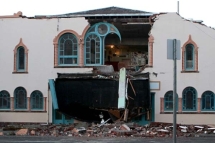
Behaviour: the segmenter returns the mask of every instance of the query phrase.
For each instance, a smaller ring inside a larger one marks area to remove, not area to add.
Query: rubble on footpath
[[[46,124],[48,125],[42,124],[18,124],[4,123],[0,123],[0,136],[4,135],[29,136],[52,136],[56,137],[60,136],[64,136],[83,137],[81,136],[90,137],[172,137],[172,132],[173,128],[172,123],[150,122],[152,123],[142,126],[132,122],[130,123],[119,122],[102,124],[96,124],[92,123],[80,122],[81,123],[76,123],[68,125],[64,125],[62,124],[58,125],[54,124]],[[198,137],[202,135],[215,135],[215,126],[211,125],[185,125],[177,124],[177,128],[176,131],[177,137],[183,136],[184,137]]]

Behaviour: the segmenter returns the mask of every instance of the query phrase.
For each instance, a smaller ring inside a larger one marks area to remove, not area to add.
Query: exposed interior
[[[149,37],[148,33],[150,32],[151,26],[150,24],[146,23],[113,23],[117,28],[119,30],[122,39],[121,42],[116,34],[108,34],[105,40],[105,64],[109,65],[113,65],[115,71],[119,71],[119,65],[122,64],[122,66],[126,66],[126,68],[130,68],[131,69],[135,67],[136,66],[141,66],[148,63],[148,37]]]

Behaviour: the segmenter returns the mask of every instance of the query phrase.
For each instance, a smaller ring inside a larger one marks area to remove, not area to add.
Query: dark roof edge
[[[156,13],[136,13],[134,14],[86,14],[72,15],[36,15],[35,18],[37,17],[41,17],[54,18],[66,18],[81,17],[90,17],[105,16],[103,17],[108,16],[150,16]]]

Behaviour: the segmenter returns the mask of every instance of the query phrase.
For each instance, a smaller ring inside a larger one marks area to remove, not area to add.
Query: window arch
[[[14,73],[19,72],[28,72],[28,50],[24,43],[23,42],[21,37],[20,40],[19,44],[15,47],[14,52],[14,71],[13,71]]]
[[[10,109],[10,97],[9,93],[5,90],[2,90],[0,93],[0,109]]]
[[[26,88],[21,87],[17,87],[14,92],[14,97],[15,99],[14,104],[15,104],[14,108],[17,109],[27,109],[27,93],[25,89]]]
[[[63,34],[59,39],[58,46],[58,61],[59,65],[77,65],[78,63],[78,43],[77,39],[75,35],[71,33],[67,33]]]
[[[192,40],[191,35],[189,35],[189,38],[187,42],[185,43],[184,44],[182,48],[182,71],[198,71],[198,48],[196,43]]]
[[[32,110],[37,109],[43,109],[43,95],[40,91],[36,90],[32,92],[30,96],[31,105],[31,109],[34,109]]]
[[[85,37],[84,38],[84,58],[84,64],[88,66],[99,65],[103,65],[105,61],[104,59],[105,57],[104,45],[105,43],[105,38],[109,33],[113,34],[115,33],[119,38],[121,41],[121,36],[117,28],[113,25],[109,23],[105,22],[99,22],[101,23],[97,23],[90,27],[86,33]]]
[[[165,93],[164,98],[164,110],[167,111],[173,111],[173,91],[169,91]],[[178,96],[176,93],[177,98],[176,99],[176,110],[178,110],[178,103],[177,105],[178,101]]]
[[[214,105],[215,105],[214,101],[215,103],[215,97],[213,96],[215,96],[213,92],[211,91],[206,91],[202,94],[201,103],[201,107],[203,111],[206,110],[204,111],[211,110],[215,110]]]
[[[79,43],[78,39],[80,39],[80,37],[75,31],[71,30],[65,30],[61,32],[54,38],[53,42],[54,46],[54,65],[55,67],[60,66],[77,66],[79,63],[78,57],[79,51]]]
[[[197,110],[197,92],[195,88],[191,87],[186,87],[183,91],[182,95],[183,103],[183,108],[182,108],[185,112],[186,110],[189,111],[193,111]]]
[[[88,64],[100,64],[101,54],[100,55],[101,49],[101,44],[100,46],[101,41],[100,37],[96,34],[89,34],[86,39],[85,44],[86,44],[85,51],[86,54],[84,55],[86,56],[85,59],[86,59],[85,63]]]

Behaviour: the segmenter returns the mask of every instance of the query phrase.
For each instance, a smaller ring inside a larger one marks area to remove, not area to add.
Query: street
[[[131,143],[172,143],[174,139],[170,138],[139,138],[125,137],[109,138],[105,138],[97,137],[99,138],[93,137],[44,137],[39,137],[33,136],[35,137],[29,136],[1,136],[0,138],[0,142],[3,143],[72,143],[70,142],[79,143],[103,143],[124,143],[122,142]],[[177,143],[214,143],[215,141],[215,137],[181,137],[177,138]]]

